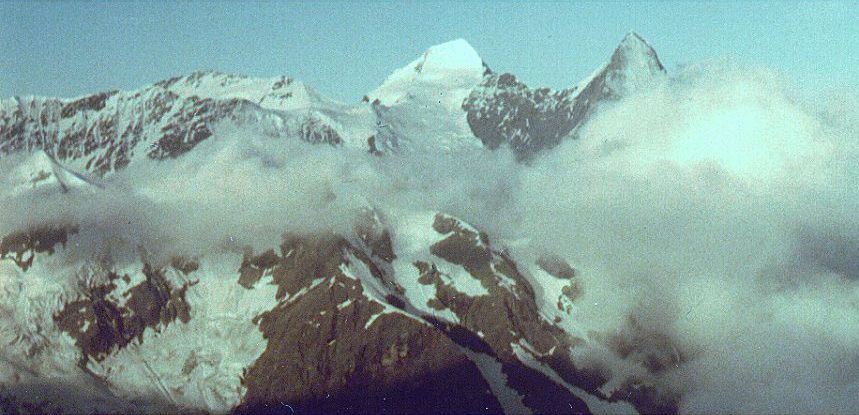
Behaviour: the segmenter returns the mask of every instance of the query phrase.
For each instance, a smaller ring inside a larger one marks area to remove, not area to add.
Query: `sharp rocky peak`
[[[638,34],[630,31],[618,45],[608,62],[575,87],[559,91],[553,91],[546,88],[530,89],[511,74],[497,74],[489,72],[479,86],[473,90],[463,104],[469,125],[475,135],[490,149],[505,145],[509,146],[520,160],[527,160],[542,151],[556,146],[566,137],[575,135],[577,130],[602,103],[615,100],[645,89],[664,75],[665,70],[652,47]]]
[[[612,57],[612,62],[625,63],[641,63],[646,65],[650,72],[664,72],[664,68],[658,57],[657,53],[650,44],[635,32],[630,32],[625,36],[616,49]]]
[[[136,153],[157,159],[180,156],[213,134],[212,127],[225,118],[275,136],[298,136],[307,142],[366,144],[373,154],[400,147],[454,150],[482,145],[491,148],[509,145],[520,160],[525,160],[573,135],[602,102],[614,100],[641,90],[665,74],[664,67],[652,47],[637,33],[627,33],[607,62],[577,86],[559,91],[529,88],[510,74],[491,72],[469,42],[457,39],[430,47],[409,64],[393,72],[380,87],[365,96],[366,107],[354,108],[326,98],[290,77],[258,78],[207,70],[167,79],[134,91],[111,91],[73,99],[17,98],[0,101],[0,154],[43,149],[63,163],[75,161],[74,168],[102,175],[127,165]]]
[[[608,85],[616,94],[621,95],[636,92],[665,74],[665,70],[656,52],[650,44],[635,32],[630,32],[623,39],[615,50],[605,70],[608,74]]]
[[[632,31],[627,33],[621,41],[619,46],[623,46],[636,47],[648,49],[652,50],[652,48],[646,40],[636,32]]]

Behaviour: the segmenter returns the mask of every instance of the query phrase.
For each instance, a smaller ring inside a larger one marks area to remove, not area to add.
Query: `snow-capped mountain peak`
[[[482,80],[486,71],[482,60],[469,43],[462,39],[457,39],[430,48],[409,64],[393,72],[381,86],[366,96],[364,100],[370,103],[380,124],[386,126],[375,135],[376,145],[383,147],[440,148],[448,150],[479,145],[467,123],[466,116],[461,107],[463,102]]]
[[[665,70],[654,49],[641,36],[634,32],[630,32],[622,40],[613,54],[605,70],[610,73],[608,85],[617,94],[633,93],[648,85],[665,74]]]
[[[425,76],[430,76],[440,74],[449,71],[462,71],[471,72],[478,71],[482,72],[483,61],[472,46],[465,40],[461,38],[431,47],[424,53],[420,67],[415,69]]]
[[[642,90],[666,74],[653,48],[637,34],[630,32],[620,43],[607,63],[602,66],[574,87],[554,92],[546,88],[531,89],[511,74],[497,74],[489,72],[479,87],[475,88],[463,104],[470,127],[476,136],[489,148],[496,148],[503,145],[509,146],[520,160],[526,160],[540,152],[558,145],[568,135],[574,135],[577,130],[602,103],[613,101]]]
[[[274,137],[296,137],[308,142],[365,146],[371,154],[403,150],[456,150],[464,148],[509,146],[522,161],[554,146],[577,129],[602,102],[611,101],[641,90],[666,73],[653,48],[636,33],[630,33],[620,42],[608,61],[576,87],[555,91],[544,88],[530,89],[511,74],[497,74],[490,71],[473,47],[461,38],[428,48],[409,64],[395,71],[361,103],[350,106],[325,97],[300,82],[287,77],[255,78],[212,71],[199,71],[165,80],[133,91],[109,91],[71,99],[41,98],[16,98],[0,101],[0,153],[43,150],[71,168],[101,176],[122,168],[138,158],[161,159],[178,157],[215,134],[217,127],[224,121]]]
[[[459,89],[470,88],[480,82],[484,71],[483,61],[471,45],[463,39],[457,39],[428,48],[420,57],[403,67],[393,72],[383,83],[380,87],[367,95],[369,101],[379,100],[382,105],[391,105],[406,97],[415,87],[425,86],[429,84],[446,89]]]
[[[323,222],[306,234],[266,210],[247,214],[237,226],[209,226],[209,220],[238,222],[228,204],[192,214],[195,226],[218,228],[204,234],[207,241],[227,236],[228,244],[188,252],[157,241],[153,256],[138,223],[104,220],[111,228],[102,242],[101,218],[89,219],[90,204],[82,205],[79,223],[34,218],[0,236],[0,268],[0,362],[21,362],[23,370],[0,364],[0,413],[6,413],[6,384],[29,386],[25,375],[43,367],[73,385],[81,375],[120,401],[155,395],[158,404],[198,411],[252,413],[274,402],[296,404],[297,412],[333,412],[345,407],[358,412],[429,412],[586,413],[592,401],[627,401],[644,412],[673,413],[678,402],[672,391],[655,390],[647,377],[628,378],[591,367],[577,367],[571,349],[591,340],[574,315],[581,289],[574,267],[559,255],[515,256],[502,238],[436,207],[412,212],[405,207],[371,208],[354,215],[339,210],[357,200],[389,200],[384,194],[350,182],[366,177],[390,180],[395,190],[412,184],[400,176],[399,151],[433,164],[471,160],[443,156],[461,150],[506,148],[525,163],[567,140],[596,111],[665,72],[651,47],[636,34],[629,34],[606,63],[580,86],[558,90],[530,88],[512,74],[491,72],[468,41],[458,39],[434,46],[388,77],[363,103],[340,104],[287,77],[257,78],[203,70],[129,91],[110,91],[73,98],[16,98],[0,101],[0,158],[0,204],[85,199],[103,186],[112,203],[113,190],[133,190],[132,201],[157,210],[175,200],[160,195],[189,191],[174,203],[179,210],[220,201],[222,182],[252,183],[247,194],[265,193],[264,181],[275,174],[295,176],[270,188],[277,203],[312,188],[307,209],[334,206],[334,216],[356,216],[353,228],[326,229]],[[296,153],[295,170],[284,160],[286,139],[333,146],[315,159],[311,148]],[[281,241],[263,242],[246,223],[277,232],[284,228]],[[117,260],[100,253],[100,245],[117,242]],[[664,368],[681,360],[675,353],[655,357]],[[171,181],[172,177],[199,171],[206,179]],[[409,396],[430,396],[425,407],[412,407]],[[419,192],[439,192],[431,179],[415,188]],[[111,412],[110,408],[79,409],[69,404],[68,412]],[[379,396],[405,397],[377,407]],[[195,150],[187,170],[178,159]],[[354,407],[344,390],[362,394]],[[364,160],[354,149],[385,158]],[[115,179],[106,175],[138,165]],[[470,199],[471,186],[455,189]],[[231,230],[247,233],[236,243]],[[27,400],[41,394],[22,389]],[[507,185],[491,197],[507,196]]]
[[[638,49],[646,52],[649,51],[653,51],[652,47],[649,44],[644,38],[634,31],[629,31],[624,37],[619,44],[618,49],[625,48],[629,50]]]

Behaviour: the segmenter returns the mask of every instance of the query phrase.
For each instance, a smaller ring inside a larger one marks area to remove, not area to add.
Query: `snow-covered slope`
[[[581,126],[602,102],[615,100],[644,90],[653,85],[666,79],[666,72],[653,48],[637,33],[630,32],[623,39],[606,64],[579,83],[576,89],[575,103],[571,112],[573,126]]]
[[[341,144],[343,139],[329,123],[330,117],[325,113],[340,108],[338,104],[320,97],[299,83],[283,78],[271,80],[258,80],[215,73],[198,72],[185,77],[170,79],[133,91],[113,91],[72,99],[20,97],[0,101],[0,154],[42,150],[69,166],[101,175],[123,168],[134,160],[175,158],[189,151],[201,142],[213,136],[219,125],[229,123],[238,128],[275,137],[289,137],[314,143]]]
[[[35,152],[13,169],[8,176],[2,178],[3,182],[0,193],[8,196],[24,194],[42,194],[52,192],[59,192],[78,191],[93,192],[97,186],[92,180],[70,170],[59,163],[50,155],[41,150]]]
[[[513,75],[492,73],[467,41],[460,39],[431,47],[417,59],[393,73],[361,103],[346,105],[326,98],[300,82],[287,77],[259,79],[213,72],[198,72],[156,83],[134,91],[110,91],[72,99],[17,97],[0,101],[0,154],[42,150],[74,169],[103,175],[124,167],[135,160],[175,158],[215,135],[220,124],[280,138],[363,148],[373,153],[404,151],[453,151],[464,148],[509,146],[520,159],[526,160],[554,146],[583,123],[601,104],[637,92],[664,77],[664,69],[652,48],[634,32],[626,35],[607,63],[575,87],[558,91],[528,88]]]
[[[245,76],[232,75],[213,71],[198,71],[187,76],[168,79],[157,84],[174,93],[181,96],[197,96],[201,98],[220,99],[242,99],[258,105],[262,108],[273,110],[285,111],[332,105],[337,103],[324,97],[306,85],[291,78],[284,76],[266,79],[253,78]]]
[[[401,104],[407,100],[434,98],[426,101],[442,101],[454,110],[470,89],[480,81],[485,70],[482,59],[468,42],[462,39],[459,39],[431,47],[419,57],[404,67],[396,70],[378,88],[367,95],[367,101],[379,100],[380,104],[387,106]],[[413,96],[432,88],[436,88],[438,92],[431,97]]]
[[[465,115],[461,109],[462,102],[481,81],[486,69],[477,52],[465,40],[459,39],[429,48],[422,56],[390,75],[379,88],[369,93],[365,99],[371,106],[378,118],[380,127],[376,140],[377,145],[384,148],[406,147],[418,151],[437,149],[454,150],[459,148],[479,146],[467,124]]]
[[[611,374],[574,364],[571,352],[592,342],[576,322],[577,281],[573,269],[561,258],[519,264],[480,230],[453,216],[429,211],[388,223],[379,211],[369,209],[356,221],[353,234],[284,234],[281,246],[259,252],[219,253],[193,258],[177,256],[159,263],[142,256],[136,260],[117,262],[110,257],[80,258],[77,227],[47,226],[4,237],[0,246],[3,259],[30,258],[26,261],[0,260],[0,339],[4,344],[0,358],[19,365],[0,368],[0,394],[14,404],[43,402],[27,392],[47,387],[45,379],[70,389],[87,377],[95,380],[91,389],[82,389],[76,412],[123,410],[123,402],[145,401],[136,408],[153,412],[187,410],[257,412],[273,402],[285,402],[298,411],[458,411],[497,413],[513,406],[534,413],[580,413],[589,410],[583,398],[621,413],[633,408],[615,401],[626,399],[641,410],[672,411],[677,399],[671,393],[638,392],[642,377],[612,379]],[[427,396],[417,408],[410,395]],[[498,393],[510,394],[502,405]],[[611,379],[611,389],[602,390]]]
[[[641,91],[664,77],[665,70],[653,48],[637,33],[630,32],[623,39],[613,54],[608,64],[591,79],[595,80],[602,76],[606,78],[603,86],[603,90],[619,97]],[[588,85],[582,85],[581,90],[587,89]]]

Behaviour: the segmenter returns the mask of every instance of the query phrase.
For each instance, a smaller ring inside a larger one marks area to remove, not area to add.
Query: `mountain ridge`
[[[256,78],[213,71],[197,71],[185,76],[169,78],[132,91],[107,91],[73,99],[21,97],[0,100],[0,154],[41,149],[80,170],[102,175],[120,169],[144,153],[153,159],[177,157],[213,135],[214,125],[225,120],[240,124],[260,124],[265,134],[280,137],[293,136],[308,142],[363,147],[372,152],[382,153],[411,148],[420,151],[441,148],[451,151],[462,148],[509,146],[520,160],[528,160],[560,143],[601,104],[641,90],[666,73],[654,50],[638,35],[632,32],[623,39],[606,64],[577,85],[554,93],[545,88],[531,90],[510,74],[494,74],[465,39],[459,39],[431,47],[410,64],[396,71],[360,103],[346,104],[328,98],[290,77]],[[145,152],[136,148],[138,143],[150,147]],[[523,127],[538,124],[526,133]]]

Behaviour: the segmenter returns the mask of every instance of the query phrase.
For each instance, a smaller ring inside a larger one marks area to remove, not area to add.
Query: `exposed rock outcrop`
[[[530,89],[513,75],[508,73],[498,74],[489,72],[463,103],[462,108],[467,114],[468,123],[475,136],[479,138],[487,148],[494,149],[504,145],[509,147],[519,160],[529,160],[541,152],[555,147],[566,137],[574,133],[601,105],[641,91],[665,76],[665,71],[655,51],[638,34],[630,33],[620,43],[607,64],[577,86],[557,91],[546,88]]]
[[[127,273],[121,276],[111,271],[94,269],[85,271],[92,274],[82,276],[81,297],[66,304],[53,318],[60,330],[69,334],[81,350],[81,364],[84,368],[90,358],[100,360],[110,353],[127,345],[136,339],[139,343],[143,341],[143,333],[148,327],[157,330],[178,320],[185,323],[191,320],[190,307],[184,298],[190,283],[184,283],[178,286],[166,279],[162,270],[155,269],[146,263],[142,270],[143,280],[133,286],[131,277]]]
[[[77,233],[79,229],[76,225],[40,225],[27,230],[10,233],[0,239],[0,259],[11,258],[24,272],[32,265],[35,255],[39,253],[52,254],[57,245],[65,246],[68,240],[69,234]]]

